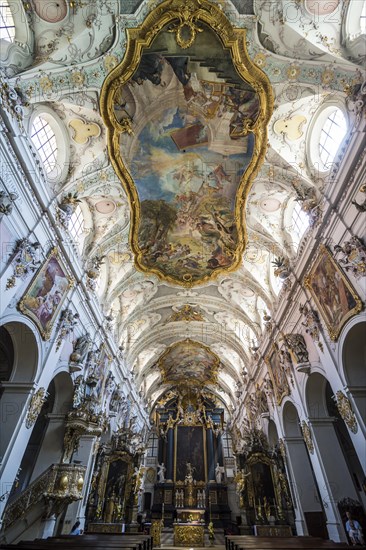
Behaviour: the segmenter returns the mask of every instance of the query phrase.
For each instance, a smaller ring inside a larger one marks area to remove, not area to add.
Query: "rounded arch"
[[[13,382],[31,383],[35,380],[39,362],[40,362],[40,346],[34,333],[30,326],[24,323],[15,321],[10,321],[1,326],[2,328],[10,338],[13,349],[13,355],[12,353],[13,362],[8,381]]]
[[[279,438],[278,435],[277,427],[273,419],[269,419],[268,424],[268,440],[271,447],[275,447],[278,443]]]
[[[283,407],[282,414],[284,432],[286,437],[302,437],[302,435],[299,422],[300,422],[299,417],[298,411],[294,404],[290,401],[286,401]]]
[[[20,465],[21,470],[20,483],[21,488],[25,489],[29,483],[45,471],[51,464],[60,462],[62,457],[65,426],[65,415],[70,409],[72,401],[73,391],[73,383],[70,374],[62,370],[52,378],[47,388],[47,398],[43,405],[34,425]]]
[[[366,319],[359,322],[353,323],[351,327],[345,335],[343,342],[341,340],[341,363],[343,367],[343,372],[345,381],[348,387],[349,392],[364,424],[366,427],[366,397],[365,393],[366,381],[366,371],[365,367],[366,361],[366,342],[364,336],[366,332]]]
[[[55,396],[52,411],[53,414],[66,414],[71,408],[74,389],[74,385],[71,377],[69,373],[65,371],[61,371],[55,375],[51,383],[53,382],[55,390],[54,392]]]
[[[352,387],[355,386],[366,386],[366,371],[365,367],[366,361],[366,341],[365,337],[366,331],[366,321],[362,321],[352,326],[345,337],[342,349],[342,360],[345,378],[348,385]]]
[[[328,381],[322,374],[315,372],[309,376],[306,384],[305,393],[307,410],[309,418],[324,418],[329,416],[326,400],[326,389]]]

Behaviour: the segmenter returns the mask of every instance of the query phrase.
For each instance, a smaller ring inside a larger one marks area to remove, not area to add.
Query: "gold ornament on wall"
[[[45,388],[39,388],[33,395],[30,402],[27,415],[25,424],[28,429],[32,427],[35,423],[41,411],[42,407],[46,400],[48,395]]]
[[[357,433],[358,429],[356,418],[349,399],[345,396],[341,390],[336,392],[334,398],[340,415],[348,427],[353,433]]]
[[[301,426],[302,433],[307,447],[310,454],[314,454],[314,446],[311,431],[309,425],[304,421],[302,421]]]

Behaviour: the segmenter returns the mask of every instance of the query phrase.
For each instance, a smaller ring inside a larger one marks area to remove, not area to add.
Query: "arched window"
[[[9,4],[3,1],[0,5],[0,38],[9,42],[14,42],[15,36],[15,26],[13,16]]]
[[[307,214],[301,209],[301,205],[296,201],[293,211],[292,218],[292,227],[295,234],[300,239],[305,232],[309,226],[309,220]]]
[[[56,137],[54,132],[47,120],[41,116],[36,116],[33,122],[31,133],[31,138],[36,148],[44,166],[46,172],[49,173],[56,167],[58,150]]]
[[[364,1],[362,11],[360,17],[360,24],[361,32],[362,34],[366,34],[366,1]]]
[[[339,108],[335,108],[328,116],[321,130],[319,142],[319,151],[320,159],[324,167],[327,169],[334,159],[343,140],[347,132],[347,123],[345,117]]]
[[[72,215],[69,224],[68,229],[74,241],[79,245],[83,237],[84,229],[84,218],[81,207],[77,206],[74,213]]]

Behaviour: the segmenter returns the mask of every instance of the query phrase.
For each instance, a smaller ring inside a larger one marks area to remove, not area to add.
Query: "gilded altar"
[[[174,524],[174,546],[183,547],[204,547],[204,526],[200,525],[186,524]]]

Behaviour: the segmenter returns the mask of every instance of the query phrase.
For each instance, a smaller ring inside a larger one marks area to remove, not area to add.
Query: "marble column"
[[[206,430],[207,452],[208,475],[208,481],[211,482],[211,481],[215,481],[215,455],[214,448],[213,433],[212,429],[208,429]]]
[[[173,475],[174,453],[174,431],[171,427],[168,431],[167,438],[167,446],[166,450],[167,450],[166,456],[167,466],[166,476],[167,482],[172,482],[173,480]]]

